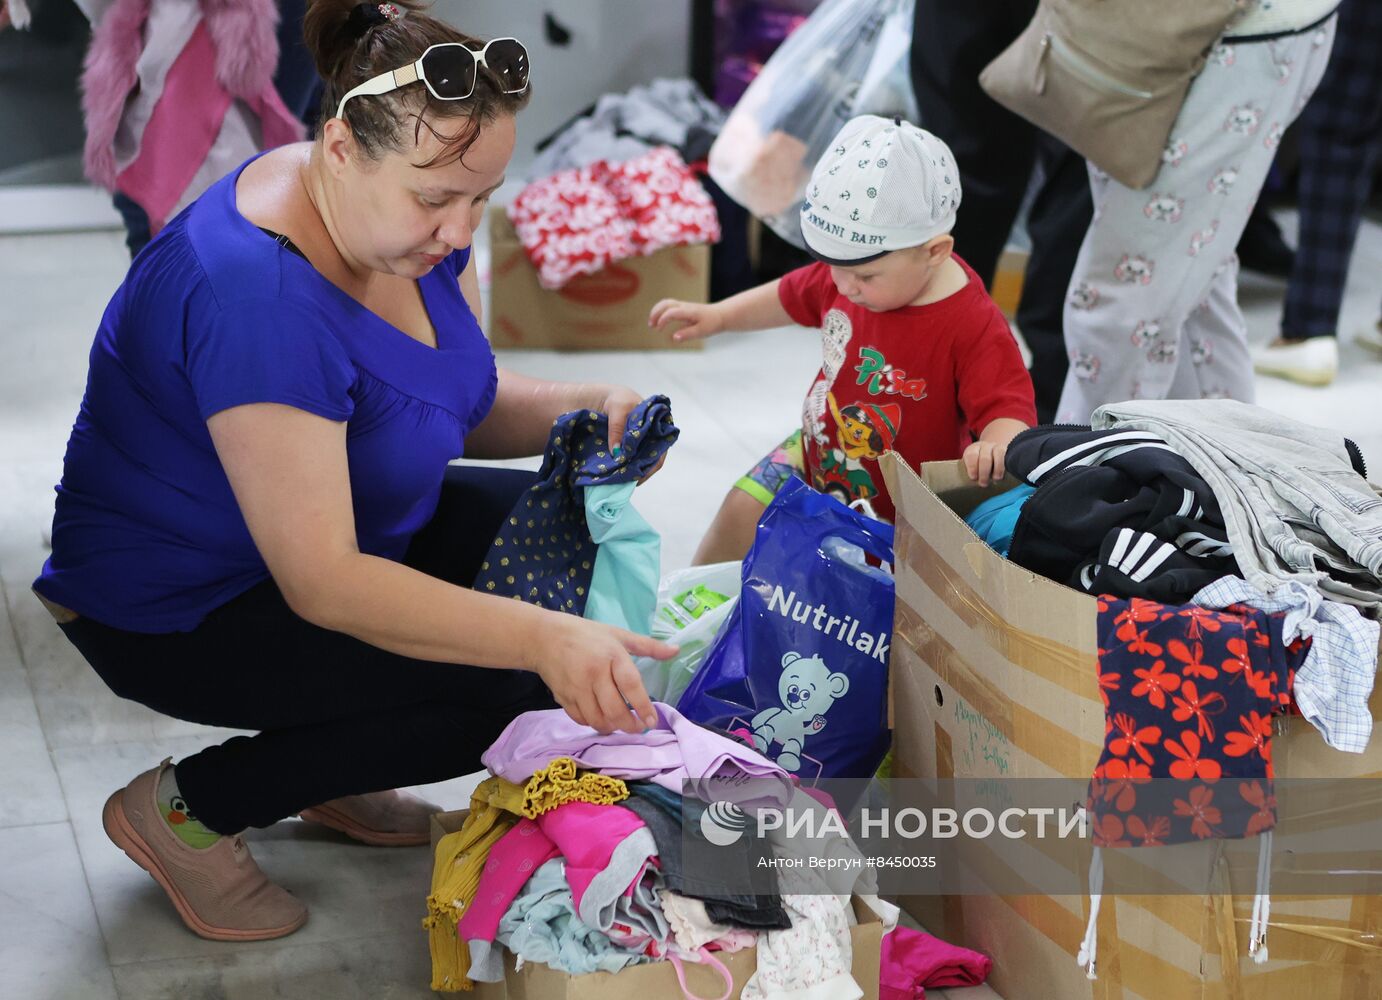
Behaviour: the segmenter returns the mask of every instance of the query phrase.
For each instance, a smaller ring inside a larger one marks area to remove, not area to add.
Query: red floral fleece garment
[[[1104,751],[1091,779],[1087,804],[1093,823],[1096,847],[1153,846],[1205,839],[1253,836],[1273,828],[1276,820],[1271,758],[1271,716],[1287,711],[1294,674],[1309,644],[1282,642],[1282,613],[1267,614],[1238,604],[1219,612],[1194,605],[1173,606],[1142,599],[1099,598],[1098,622],[1100,687],[1106,710]]]

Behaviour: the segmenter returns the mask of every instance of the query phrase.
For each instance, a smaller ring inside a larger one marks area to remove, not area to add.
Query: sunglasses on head
[[[460,43],[444,43],[431,46],[412,64],[375,76],[349,91],[339,103],[336,117],[341,118],[346,104],[353,96],[381,95],[419,81],[423,82],[430,94],[438,100],[463,100],[473,95],[480,66],[484,66],[497,77],[501,92],[508,94],[520,93],[527,89],[529,81],[528,53],[516,38],[498,38],[488,42],[478,52]]]

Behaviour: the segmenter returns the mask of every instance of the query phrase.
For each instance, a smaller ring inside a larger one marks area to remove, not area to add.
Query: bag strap
[[[691,992],[687,984],[682,960],[675,952],[669,953],[668,959],[674,967],[680,988],[685,1000],[729,1000],[734,988],[733,978],[726,967],[704,946],[696,952],[702,963],[713,968],[719,972],[725,985],[725,992],[715,998],[701,998]]]

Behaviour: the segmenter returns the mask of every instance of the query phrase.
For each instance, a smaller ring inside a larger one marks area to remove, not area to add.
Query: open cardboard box
[[[707,244],[667,248],[644,257],[631,258],[610,265],[595,274],[578,276],[556,291],[543,288],[502,206],[490,210],[491,279],[489,304],[485,319],[485,330],[493,348],[526,349],[603,350],[702,349],[703,341],[673,342],[669,332],[655,332],[646,325],[651,308],[664,297],[704,303],[709,295],[710,251]]]
[[[895,559],[897,606],[890,670],[890,716],[894,731],[894,778],[1088,778],[1100,757],[1105,715],[1097,688],[1096,599],[1031,573],[997,555],[962,520],[979,502],[1014,485],[1011,479],[982,490],[969,481],[961,463],[926,463],[919,475],[890,453],[881,464],[897,513]],[[1045,895],[905,897],[897,901],[934,934],[992,956],[991,986],[1007,1000],[1090,998],[1185,1000],[1192,998],[1382,997],[1382,896],[1272,897],[1269,961],[1258,966],[1246,954],[1254,884],[1230,885],[1223,870],[1212,895],[1105,896],[1099,917],[1098,979],[1090,982],[1074,960],[1090,913],[1087,896]],[[1278,778],[1382,777],[1382,738],[1361,755],[1337,752],[1302,718],[1278,717],[1272,754]],[[1382,692],[1375,688],[1371,704],[1375,719],[1382,711]],[[1022,884],[1020,873],[1008,872],[1007,884]],[[1292,820],[1282,808],[1282,829]]]
[[[476,983],[473,991],[455,995],[481,1000],[658,1000],[683,996],[673,966],[668,961],[632,966],[613,974],[602,972],[575,976],[538,963],[526,963],[518,970],[513,954],[505,954],[506,981],[502,983]],[[882,930],[881,919],[856,897],[852,902],[858,925],[852,929],[853,960],[852,973],[866,1000],[878,1000]],[[724,983],[718,972],[695,964],[684,964],[689,991],[701,997],[720,997]],[[750,949],[718,956],[734,978],[734,989],[730,997],[736,998],[756,969],[756,950]],[[432,851],[443,836],[460,829],[466,815],[466,810],[434,814],[431,826]]]

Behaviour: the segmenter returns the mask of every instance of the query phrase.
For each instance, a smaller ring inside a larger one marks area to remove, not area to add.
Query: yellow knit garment
[[[428,931],[433,970],[432,990],[446,992],[473,990],[473,983],[468,977],[470,962],[468,944],[458,939],[457,924],[466,907],[473,901],[490,848],[523,816],[532,819],[572,801],[611,805],[629,797],[625,781],[592,772],[579,773],[572,757],[556,758],[521,786],[498,777],[490,777],[475,788],[467,816],[460,830],[442,837],[436,849],[427,916],[422,923]]]
[[[422,923],[428,930],[433,973],[431,986],[434,991],[452,992],[473,989],[473,983],[468,977],[470,962],[468,945],[458,939],[457,924],[464,909],[473,900],[484,864],[491,848],[519,819],[516,815],[493,804],[492,797],[503,792],[497,784],[503,779],[489,778],[477,787],[472,797],[469,812],[460,830],[446,835],[437,844],[430,894],[427,899],[428,915]]]
[[[593,772],[583,772],[578,775],[575,761],[568,757],[555,758],[547,767],[535,772],[522,789],[521,814],[532,820],[568,802],[577,801],[598,804],[613,804],[628,798],[629,793],[624,780]]]

